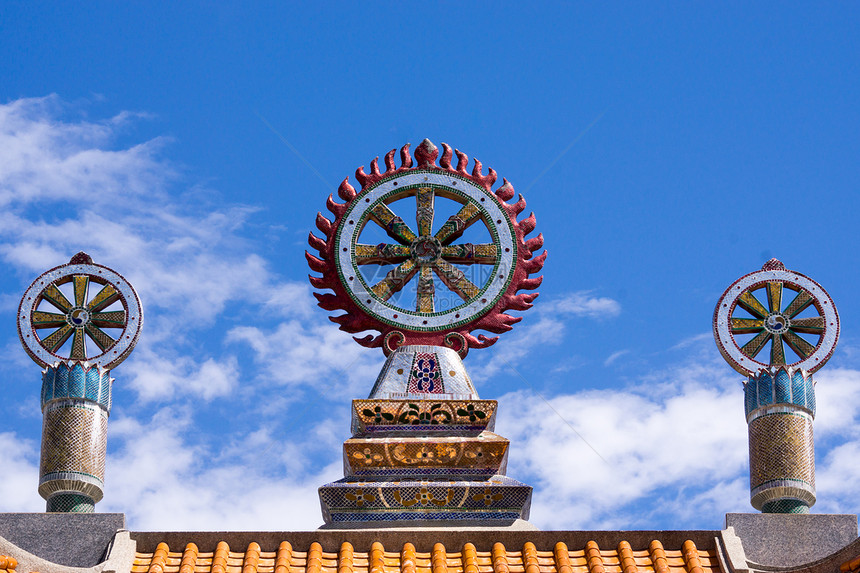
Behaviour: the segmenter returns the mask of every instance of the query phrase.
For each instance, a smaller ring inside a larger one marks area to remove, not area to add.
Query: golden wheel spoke
[[[731,334],[754,334],[760,332],[764,327],[764,319],[731,318]]]
[[[823,316],[819,316],[817,317],[802,318],[796,319],[792,319],[790,325],[790,330],[801,333],[812,334],[816,334],[820,335],[824,333],[826,324]]]
[[[377,245],[361,244],[356,244],[355,249],[355,260],[357,265],[372,264],[399,264],[410,256],[410,251],[408,246],[397,244],[381,244]]]
[[[371,288],[372,292],[381,299],[387,300],[394,294],[400,291],[412,278],[417,271],[414,261],[408,260],[389,271],[385,278]]]
[[[435,234],[435,238],[439,240],[444,245],[448,245],[463,234],[465,230],[479,219],[481,214],[480,210],[476,204],[469,202],[464,205],[458,212],[450,217]]]
[[[770,313],[779,313],[781,310],[781,304],[783,288],[783,282],[773,281],[766,284],[767,296]]]
[[[457,294],[466,301],[476,297],[481,290],[469,280],[462,271],[444,261],[437,261],[435,268],[436,273],[442,281],[449,289]]]
[[[103,287],[99,292],[89,303],[86,308],[91,312],[97,312],[109,306],[120,299],[119,293],[114,289],[114,287],[108,284]]]
[[[62,311],[67,312],[72,309],[72,305],[63,293],[53,284],[47,286],[41,294],[42,298],[46,300]]]
[[[420,272],[417,283],[417,291],[416,310],[419,312],[430,313],[434,312],[434,305],[435,287],[433,279],[433,273],[431,267],[426,265],[420,267]]]
[[[432,187],[420,187],[417,191],[416,199],[417,205],[417,213],[418,235],[425,238],[431,234],[434,216],[434,192]]]
[[[67,324],[47,337],[41,340],[43,346],[47,348],[51,352],[56,352],[68,339],[72,335],[74,328],[70,325]]]
[[[91,315],[91,324],[100,328],[121,328],[125,325],[126,319],[126,315],[125,311],[110,311],[112,312],[95,313]]]
[[[783,335],[774,332],[772,339],[771,350],[771,356],[770,365],[785,365],[785,352],[783,342]]]
[[[808,358],[813,353],[815,349],[811,344],[799,336],[789,330],[783,335],[786,342],[793,351],[799,356],[804,359]]]
[[[481,244],[463,243],[463,244],[443,246],[441,256],[447,261],[451,263],[464,264],[495,264],[498,260],[498,250],[496,245],[492,243],[486,244]]]
[[[409,245],[417,238],[415,234],[401,218],[393,213],[389,207],[382,203],[378,203],[370,212],[370,218],[384,229],[392,238],[405,245]]]
[[[74,332],[70,357],[71,360],[83,360],[87,358],[86,354],[86,350],[84,328],[74,328]]]
[[[32,324],[34,329],[57,328],[67,324],[65,315],[41,311],[34,311],[32,317]]]
[[[751,358],[755,358],[761,351],[769,339],[770,339],[771,333],[765,330],[760,333],[748,342],[741,348],[741,352]]]
[[[814,302],[812,297],[807,291],[800,291],[788,306],[783,314],[790,319],[809,307]]]
[[[92,323],[91,323],[86,326],[86,332],[89,336],[98,346],[103,352],[116,343],[117,341],[103,331]]]
[[[750,291],[747,291],[742,293],[737,302],[738,305],[758,318],[766,318],[770,312],[752,295]]]
[[[86,301],[89,283],[89,277],[85,275],[75,275],[73,278],[75,305],[77,307],[84,307]]]

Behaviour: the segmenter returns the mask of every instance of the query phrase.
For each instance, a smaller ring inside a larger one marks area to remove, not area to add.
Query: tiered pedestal
[[[319,488],[324,521],[331,526],[416,524],[505,525],[528,518],[532,488],[505,476],[509,441],[493,432],[497,401],[479,400],[457,354],[449,349],[436,347],[408,346],[399,349],[390,356],[369,400],[353,400],[352,423],[353,436],[344,443],[344,478]],[[402,377],[405,369],[392,366],[421,363],[421,368],[401,381],[399,393],[390,376]],[[401,391],[407,389],[433,390],[419,393]]]

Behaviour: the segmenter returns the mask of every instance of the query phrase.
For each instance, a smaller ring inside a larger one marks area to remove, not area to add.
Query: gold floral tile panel
[[[455,468],[497,469],[504,462],[509,440],[491,432],[484,431],[479,436],[465,438],[461,436],[418,437],[412,438],[401,437],[384,439],[378,438],[351,438],[344,442],[344,453],[351,470],[373,468],[435,468],[444,467]]]
[[[353,400],[353,432],[366,432],[404,427],[418,427],[441,430],[450,428],[491,429],[497,405],[496,400]]]

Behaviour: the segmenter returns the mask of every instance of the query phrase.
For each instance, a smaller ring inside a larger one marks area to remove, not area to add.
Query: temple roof
[[[474,543],[467,542],[457,547],[447,547],[441,543],[435,543],[430,551],[417,551],[415,545],[408,541],[396,547],[385,547],[378,541],[372,543],[368,551],[359,551],[349,542],[342,542],[336,551],[325,551],[320,543],[315,541],[306,547],[296,546],[284,539],[276,548],[264,547],[254,541],[241,548],[232,548],[222,539],[212,551],[191,543],[172,548],[163,542],[159,543],[154,552],[136,552],[132,573],[315,573],[328,572],[349,573],[381,573],[385,571],[408,573],[629,573],[643,572],[668,573],[708,573],[721,571],[714,547],[701,549],[691,540],[666,547],[660,540],[654,539],[646,547],[634,546],[624,539],[612,547],[601,547],[592,539],[582,547],[570,547],[560,540],[550,549],[539,548],[532,540],[516,546],[495,542],[489,551],[478,551]]]
[[[860,540],[856,533],[856,515],[787,515],[729,514],[724,530],[652,531],[543,531],[521,528],[472,527],[468,528],[423,527],[331,529],[308,531],[143,532],[109,528],[117,523],[117,516],[108,514],[0,514],[0,573],[860,573]]]

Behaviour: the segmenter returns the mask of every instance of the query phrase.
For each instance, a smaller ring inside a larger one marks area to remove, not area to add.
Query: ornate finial
[[[811,374],[821,368],[831,356],[839,336],[839,320],[833,300],[818,283],[799,273],[789,270],[777,259],[770,259],[760,270],[741,277],[726,290],[717,303],[713,324],[715,340],[722,355],[734,369],[748,377],[744,384],[745,408],[749,434],[750,470],[750,499],[752,506],[765,513],[807,513],[816,500],[813,433],[815,409],[814,383]],[[758,358],[769,345],[769,357]]]
[[[81,252],[74,256],[68,264],[55,267],[39,277],[29,286],[21,300],[18,315],[18,330],[20,339],[29,356],[42,367],[48,367],[59,361],[86,361],[109,370],[123,361],[132,351],[138,339],[143,320],[141,304],[132,286],[118,273],[107,267],[93,263],[88,254]],[[91,285],[97,285],[97,290],[91,289]]]
[[[92,264],[93,262],[92,258],[85,252],[81,251],[76,254],[70,259],[69,264]]]
[[[776,258],[772,258],[763,264],[762,269],[766,271],[773,270],[785,270],[784,264]]]
[[[356,341],[367,347],[382,347],[387,359],[368,399],[354,402],[353,437],[344,442],[344,478],[318,489],[324,519],[328,525],[367,524],[384,528],[432,518],[458,527],[475,522],[505,524],[528,518],[532,487],[504,476],[509,441],[493,433],[495,402],[480,400],[462,361],[469,349],[491,346],[497,339],[471,333],[476,329],[502,334],[520,320],[506,311],[528,309],[538,293],[518,294],[520,290],[538,288],[542,277],[529,278],[541,270],[547,253],[533,256],[543,245],[542,235],[526,240],[536,227],[534,215],[518,220],[526,201],[507,202],[516,194],[508,182],[493,190],[497,174],[490,168],[486,175],[479,160],[468,173],[469,157],[443,143],[443,155],[427,138],[416,147],[414,165],[408,144],[400,149],[400,167],[395,165],[396,148],[386,154],[382,171],[377,159],[356,171],[360,192],[344,179],[337,192],[344,204],[330,196],[327,205],[333,221],[318,213],[316,223],[324,238],[309,234],[309,243],[319,256],[305,254],[311,268],[323,276],[310,276],[312,286],[332,293],[314,293],[322,309],[345,312],[330,318],[346,332],[378,331]],[[434,223],[445,210],[451,217]]]
[[[120,274],[105,266],[94,264],[89,254],[78,252],[68,263],[49,270],[36,279],[24,293],[18,311],[18,333],[25,350],[36,363],[43,367],[41,401],[43,416],[43,432],[38,493],[47,501],[47,512],[90,513],[103,497],[108,417],[111,409],[111,369],[120,363],[131,353],[138,339],[143,319],[141,304],[133,288]]]
[[[833,300],[818,283],[800,273],[786,269],[778,259],[771,259],[762,268],[739,279],[728,288],[718,301],[713,322],[715,340],[722,355],[736,371],[748,376],[755,375],[759,370],[782,365],[814,372],[821,368],[831,356],[839,335],[839,319]],[[769,344],[770,352],[767,358],[761,360],[760,355]]]
[[[418,162],[418,169],[432,169],[436,168],[435,162],[438,156],[438,149],[429,139],[425,138],[415,151],[415,157]]]
[[[533,215],[520,220],[516,217],[526,208],[524,199],[509,203],[516,193],[507,181],[493,192],[496,173],[491,168],[485,176],[480,162],[476,160],[471,173],[467,172],[469,157],[443,143],[441,167],[435,165],[440,150],[426,138],[414,152],[418,165],[414,167],[406,144],[401,150],[401,167],[395,166],[393,149],[385,157],[385,172],[380,171],[376,158],[371,162],[369,174],[360,167],[355,174],[362,187],[358,192],[345,180],[337,191],[344,204],[329,198],[328,208],[335,216],[333,221],[318,213],[316,224],[325,238],[309,235],[309,243],[320,255],[305,253],[311,269],[323,275],[309,278],[314,288],[333,290],[334,294],[314,293],[323,309],[346,311],[330,318],[350,334],[374,329],[380,333],[355,340],[366,347],[382,347],[387,355],[402,345],[431,345],[452,347],[464,357],[469,348],[490,347],[498,338],[470,334],[477,329],[501,334],[521,319],[507,314],[509,310],[527,310],[538,293],[516,294],[521,290],[536,290],[543,277],[529,278],[541,270],[547,253],[533,256],[543,245],[542,235],[526,240],[537,224]],[[457,212],[440,226],[434,227],[436,203],[439,197],[456,203]],[[492,242],[477,244],[457,241],[471,225],[481,226]],[[381,242],[372,236],[377,230],[386,233],[393,241]],[[405,215],[410,211],[415,213],[414,226]],[[450,163],[455,152],[459,161],[455,169]]]

